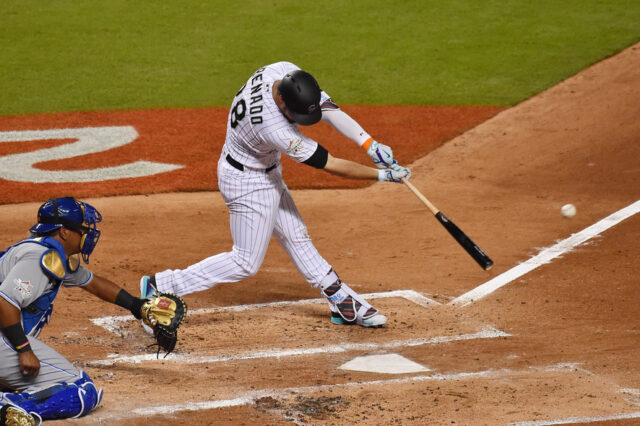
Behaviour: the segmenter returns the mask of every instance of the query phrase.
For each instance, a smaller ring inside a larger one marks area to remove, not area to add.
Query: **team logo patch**
[[[303,146],[303,140],[299,138],[297,139],[290,140],[289,147],[286,152],[289,155],[295,155],[300,151],[302,150]]]
[[[28,281],[22,281],[21,279],[18,278],[14,279],[15,289],[14,290],[19,291],[22,296],[23,297],[27,297],[31,295],[32,294],[31,287],[31,283]]]
[[[157,304],[157,306],[164,309],[168,309],[171,307],[172,301],[168,299],[161,299]]]

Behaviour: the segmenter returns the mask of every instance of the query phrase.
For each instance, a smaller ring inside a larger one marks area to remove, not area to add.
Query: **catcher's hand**
[[[161,348],[166,352],[166,356],[174,350],[177,342],[177,331],[185,317],[187,312],[187,306],[183,299],[176,295],[171,293],[162,293],[146,300],[141,309],[141,314],[143,322],[153,329],[158,346],[158,355]]]

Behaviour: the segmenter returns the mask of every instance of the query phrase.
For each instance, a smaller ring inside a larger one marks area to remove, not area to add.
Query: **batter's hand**
[[[387,169],[398,162],[393,158],[393,154],[392,149],[388,146],[380,143],[374,140],[369,147],[366,152],[371,158],[373,162],[378,168],[383,169]]]
[[[378,181],[385,181],[392,182],[401,183],[403,179],[409,180],[411,177],[411,173],[410,169],[401,166],[396,163],[388,169],[378,171]]]
[[[19,353],[18,355],[19,357],[20,371],[23,375],[32,377],[36,377],[39,373],[40,368],[40,364],[39,360],[33,352],[34,351],[26,351],[28,352]]]

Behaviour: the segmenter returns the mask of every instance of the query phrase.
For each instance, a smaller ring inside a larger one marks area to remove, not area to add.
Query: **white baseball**
[[[572,204],[567,204],[563,206],[562,205],[561,211],[562,215],[567,218],[570,218],[575,216],[577,211],[575,206]]]

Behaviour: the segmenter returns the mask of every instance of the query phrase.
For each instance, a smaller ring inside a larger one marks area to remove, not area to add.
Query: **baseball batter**
[[[142,297],[147,297],[156,290],[183,295],[208,289],[218,283],[239,281],[257,273],[264,259],[271,237],[275,236],[306,281],[320,290],[329,303],[334,323],[375,327],[384,325],[387,319],[358,294],[341,281],[332,267],[316,250],[282,176],[281,155],[285,154],[293,160],[343,177],[391,182],[398,182],[411,176],[410,170],[397,164],[389,147],[376,141],[354,120],[340,109],[320,87],[312,75],[289,62],[279,62],[258,69],[237,93],[231,105],[227,126],[226,138],[218,164],[217,172],[220,192],[229,210],[233,246],[231,251],[214,255],[182,270],[167,270],[140,279]],[[313,125],[322,119],[364,149],[378,168],[371,168],[349,160],[333,157],[322,145],[300,133],[299,125]]]
[[[129,310],[138,320],[144,301],[131,295],[109,280],[95,275],[80,263],[80,256],[86,264],[101,235],[97,225],[102,219],[100,213],[90,205],[68,197],[52,199],[44,203],[38,210],[38,223],[31,228],[32,237],[18,242],[0,254],[0,392],[0,415],[2,424],[37,425],[44,419],[59,419],[84,416],[99,405],[103,390],[98,390],[89,376],[75,367],[63,356],[39,340],[38,336],[51,317],[55,298],[62,287],[79,287],[106,301],[117,304]]]

